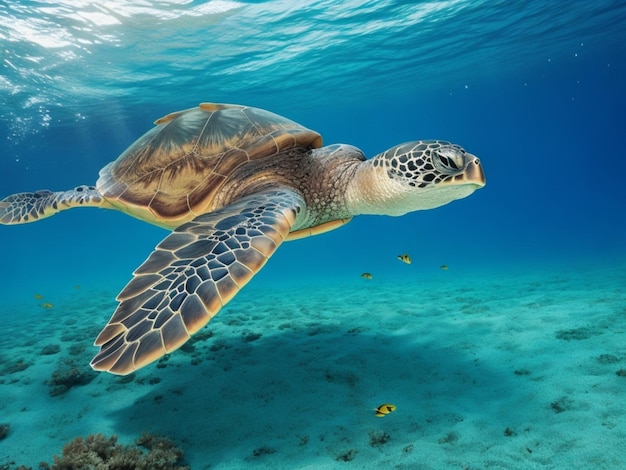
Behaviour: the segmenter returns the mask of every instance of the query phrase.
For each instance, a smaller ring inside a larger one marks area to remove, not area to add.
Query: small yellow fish
[[[383,417],[395,411],[396,410],[396,406],[392,404],[383,404],[381,405],[375,409],[375,416],[378,417]]]
[[[34,296],[33,297],[38,300],[39,300],[43,299],[43,295],[39,294],[34,294]]]
[[[365,279],[372,279],[373,277],[373,275],[372,274],[368,272],[365,272],[361,274],[361,277]]]
[[[445,265],[441,265],[440,268],[442,270],[446,270],[446,272],[449,268],[448,266],[444,264]]]
[[[41,307],[46,309],[50,309],[54,307],[53,304],[49,303],[45,303],[41,304]]]
[[[74,285],[74,289],[80,289],[81,286],[79,285]]]
[[[410,255],[406,254],[402,254],[397,257],[399,260],[407,264],[411,264],[412,261]]]

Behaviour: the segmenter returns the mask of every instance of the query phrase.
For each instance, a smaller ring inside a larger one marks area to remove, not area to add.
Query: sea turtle
[[[81,186],[62,192],[43,191],[13,194],[0,201],[0,223],[15,224],[37,221],[65,209],[88,206],[119,210],[144,221],[172,230],[139,267],[117,298],[120,303],[94,343],[101,348],[91,362],[93,369],[124,375],[140,368],[177,349],[214,316],[253,277],[283,241],[317,234],[340,227],[357,214],[401,215],[413,211],[434,208],[465,197],[486,183],[479,159],[457,145],[438,140],[406,142],[367,160],[360,150],[345,143],[323,147],[321,135],[286,118],[261,109],[237,105],[202,103],[197,107],[170,114],[155,121],[156,126],[133,143],[118,159],[103,167],[95,186]]]

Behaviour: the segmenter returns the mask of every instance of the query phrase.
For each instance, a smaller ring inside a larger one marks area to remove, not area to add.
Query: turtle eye
[[[449,146],[443,146],[433,151],[433,161],[438,168],[444,173],[453,174],[463,170],[465,166],[465,153],[460,147],[448,145]]]

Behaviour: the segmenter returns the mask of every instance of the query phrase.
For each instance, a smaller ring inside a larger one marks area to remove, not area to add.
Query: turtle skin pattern
[[[178,348],[211,319],[261,268],[289,233],[305,203],[301,196],[287,189],[279,189],[251,195],[217,211],[201,215],[178,228],[161,242],[142,265],[134,272],[134,276],[118,296],[119,305],[94,343],[101,348],[90,364],[93,368],[119,374],[127,374]]]

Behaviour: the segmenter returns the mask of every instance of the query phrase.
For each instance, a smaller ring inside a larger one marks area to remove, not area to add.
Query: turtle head
[[[464,198],[485,185],[485,177],[479,159],[459,146],[445,141],[433,140],[409,142],[397,145],[365,162],[368,168],[363,167],[364,173],[371,173],[360,184],[362,191],[359,212],[393,215],[402,215],[412,211],[430,209],[444,205],[454,200]]]

